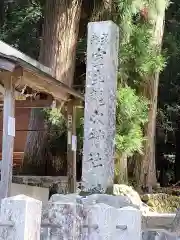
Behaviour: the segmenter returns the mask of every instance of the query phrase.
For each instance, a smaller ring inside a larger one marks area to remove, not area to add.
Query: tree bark
[[[117,154],[116,153],[115,168],[115,184],[127,184],[128,182],[128,178],[127,161],[127,155],[125,154],[121,155],[121,156]]]
[[[47,66],[51,68],[55,77],[62,82],[70,86],[72,85],[74,73],[76,52],[77,41],[79,30],[79,23],[80,19],[81,9],[82,0],[52,0],[47,2],[45,12],[45,20],[44,24],[43,37],[41,46],[40,57],[40,62]]]
[[[113,4],[113,0],[95,0],[93,4],[94,4],[94,9],[91,17],[92,21],[99,21],[112,20],[112,12]]]
[[[177,129],[175,134],[176,142],[176,149],[175,164],[175,181],[176,183],[180,181],[180,121],[178,118],[177,123]]]
[[[73,81],[75,64],[76,54],[76,48],[78,36],[79,28],[79,24],[81,12],[81,8],[82,0],[53,0],[49,1],[46,1],[45,14],[45,19],[43,29],[43,37],[41,43],[39,61],[46,66],[52,69],[53,74],[56,79],[70,86],[72,85]],[[35,172],[35,167],[33,167],[34,171],[33,174],[39,173],[39,168],[45,169],[46,161],[48,157],[46,157],[45,152],[47,153],[48,149],[47,148],[48,135],[45,129],[45,124],[44,117],[42,113],[42,110],[32,109],[29,126],[29,130],[35,129],[39,128],[44,131],[35,132],[29,131],[25,148],[24,160],[24,164],[23,169],[27,172],[31,171],[31,166],[37,166]],[[64,97],[68,97],[62,92],[60,94]]]
[[[38,175],[44,175],[44,174],[46,170],[46,164],[44,160],[47,159],[46,153],[47,155],[47,150],[44,145],[47,138],[48,137],[47,130],[45,130],[44,114],[42,110],[36,109],[32,109],[31,112],[29,123],[29,129],[30,131],[28,132],[24,151],[23,169],[22,170],[23,174]]]
[[[158,94],[159,76],[159,72],[156,72],[145,81],[143,88],[142,93],[149,101],[148,123],[144,129],[144,133],[146,140],[144,146],[144,154],[139,162],[140,166],[140,172],[136,172],[136,177],[139,181],[139,186],[146,189],[146,190],[151,191],[152,187],[156,185],[156,178],[155,155],[155,136],[156,122],[157,102]],[[163,7],[163,3],[160,9],[158,9],[155,17],[151,20],[153,24],[152,39],[152,43],[154,46],[154,48],[157,52],[159,54],[161,50],[162,40],[164,29],[165,6],[165,2]]]
[[[5,12],[5,2],[6,1],[2,0],[0,2],[0,27],[2,27],[4,22]]]
[[[144,96],[146,96],[149,101],[149,102],[148,122],[144,129],[145,137],[146,138],[144,146],[144,155],[143,155],[141,160],[139,163],[141,164],[140,173],[140,186],[141,186],[151,192],[152,191],[152,187],[156,185],[157,179],[156,181],[156,176],[155,155],[155,137],[156,121],[157,103],[158,91],[159,77],[157,73],[156,76],[152,77],[144,88]]]

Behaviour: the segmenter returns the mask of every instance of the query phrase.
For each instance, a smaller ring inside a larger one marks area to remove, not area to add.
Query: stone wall
[[[41,187],[48,188],[52,188],[53,185],[56,185],[57,191],[59,193],[67,193],[68,191],[68,178],[65,176],[54,177],[50,176],[13,176],[13,183],[21,184],[25,184],[27,185]]]

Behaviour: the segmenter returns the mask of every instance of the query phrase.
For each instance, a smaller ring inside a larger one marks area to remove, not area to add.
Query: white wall
[[[23,184],[18,184],[12,183],[11,186],[11,190],[10,197],[18,195],[23,194],[28,196],[39,200],[45,203],[48,201],[49,193],[49,189],[47,188],[38,187],[34,186],[31,186]]]

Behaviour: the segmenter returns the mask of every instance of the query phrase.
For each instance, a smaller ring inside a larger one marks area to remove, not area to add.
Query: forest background
[[[155,187],[158,180],[162,186],[178,183],[180,179],[180,80],[180,4],[178,0],[170,2],[162,0],[47,0],[0,0],[0,39],[41,62],[52,69],[56,78],[83,93],[85,88],[86,60],[87,25],[91,21],[113,20],[120,28],[120,43],[118,78],[116,125],[116,154],[115,183],[132,183],[137,189],[150,190]],[[25,147],[24,164],[22,168],[22,174],[47,175],[47,162],[54,170],[55,175],[66,174],[66,131],[67,133],[64,104],[62,103],[61,108],[48,110],[32,109],[29,127],[32,129],[43,128],[44,132],[28,133],[28,140]],[[77,130],[78,140],[77,163],[78,181],[81,177],[83,130],[83,109],[77,112]],[[70,69],[64,75],[65,69]]]

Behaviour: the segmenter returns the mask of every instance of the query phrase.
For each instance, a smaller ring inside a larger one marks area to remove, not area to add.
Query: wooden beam
[[[4,101],[3,122],[3,132],[2,153],[2,164],[1,173],[0,194],[0,199],[4,198],[9,196],[10,192],[10,188],[12,180],[12,170],[13,158],[14,138],[14,134],[12,130],[15,126],[13,124],[15,108],[14,104],[15,100],[14,93],[15,93],[14,89],[13,80],[11,75],[10,75],[5,79],[4,84],[5,91],[4,96]]]
[[[18,59],[33,66],[34,67],[49,74],[52,74],[52,70],[49,68],[43,65],[37,61],[33,59],[21,52],[9,45],[1,41],[0,42],[0,56],[4,58],[11,59],[14,61]]]
[[[4,70],[12,72],[14,71],[16,64],[11,61],[8,60],[3,58],[0,58],[0,70]]]
[[[23,159],[24,155],[24,152],[13,152],[13,159]],[[2,158],[2,153],[0,153],[0,162]]]
[[[50,108],[52,105],[52,100],[48,99],[49,100],[16,100],[15,103],[15,108]],[[2,101],[0,101],[0,108],[3,108],[4,102]]]
[[[4,92],[5,94],[5,90],[4,87],[0,82],[0,92],[2,95],[2,96],[0,95],[0,99],[3,98]],[[17,96],[17,98],[21,97],[22,98],[23,97],[20,92],[19,92],[15,90],[15,99]],[[1,73],[0,76],[1,78]]]
[[[6,79],[8,77],[10,73],[7,71],[3,71],[1,72],[0,73],[0,81],[1,79],[0,86],[0,92],[3,96],[5,91],[4,84],[4,79]],[[22,68],[18,68],[14,70],[15,71],[11,73],[14,79],[14,80],[18,81],[18,79],[22,77]],[[24,96],[21,93],[15,90],[15,98],[18,97],[18,98]]]
[[[76,137],[76,109],[74,104],[73,101],[69,101],[67,105],[67,120],[68,124],[67,143],[67,172],[68,178],[69,192],[72,193],[76,192],[76,147],[73,142],[75,137]]]
[[[63,100],[67,101],[67,95],[71,95],[84,101],[84,97],[78,92],[73,89],[62,82],[54,78],[53,74],[51,69],[41,64],[37,61],[31,58],[20,52],[16,49],[1,41],[0,42],[0,57],[2,60],[2,69],[8,69],[12,70],[13,66],[14,63],[16,67],[22,66],[23,70],[24,71],[23,76],[30,87],[39,91],[41,91],[42,90],[52,94],[56,99]],[[5,60],[7,62],[4,64]],[[24,83],[24,78],[23,81]]]
[[[84,97],[79,93],[78,92],[59,81],[50,76],[39,73],[25,69],[24,68],[23,75],[23,81],[30,87],[36,90],[41,92],[45,92],[50,94],[56,99],[62,101],[62,100],[66,101],[68,97],[68,95],[71,95],[84,101]]]

